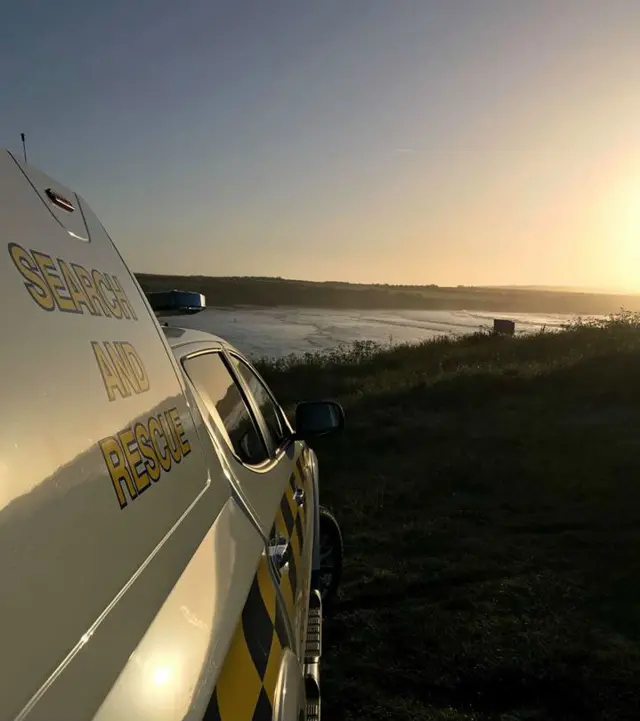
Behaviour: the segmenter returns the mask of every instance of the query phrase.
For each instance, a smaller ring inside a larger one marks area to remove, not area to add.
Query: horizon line
[[[315,280],[278,276],[238,275],[206,275],[198,273],[155,273],[143,271],[133,271],[136,276],[183,278],[197,278],[221,280],[260,280],[327,285],[334,284],[363,287],[432,289],[451,290],[507,290],[520,291],[603,295],[640,296],[640,291],[620,288],[602,288],[566,285],[524,284],[467,284],[443,285],[435,283],[403,283],[361,282],[335,279],[325,280]]]

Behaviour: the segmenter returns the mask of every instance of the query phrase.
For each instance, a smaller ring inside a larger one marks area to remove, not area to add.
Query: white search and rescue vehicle
[[[0,220],[6,246],[0,273],[2,328],[0,392],[4,412],[0,426],[0,565],[3,583],[0,593],[0,721],[144,721],[220,720],[225,721],[314,721],[320,717],[319,671],[323,599],[335,591],[342,563],[342,538],[334,518],[319,506],[318,461],[307,441],[343,428],[343,409],[333,401],[303,402],[296,409],[295,430],[251,362],[223,339],[157,320],[204,308],[204,298],[196,293],[173,291],[145,294],[100,222],[81,197],[6,151],[0,153]]]

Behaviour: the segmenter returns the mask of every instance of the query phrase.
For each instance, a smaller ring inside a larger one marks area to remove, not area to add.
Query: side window
[[[237,371],[242,377],[249,388],[254,399],[264,419],[266,425],[273,440],[274,447],[280,447],[287,436],[287,433],[280,409],[273,401],[269,392],[263,383],[249,366],[237,357],[232,355],[232,361]]]
[[[237,456],[246,464],[257,465],[267,460],[269,456],[266,446],[237,384],[222,357],[219,353],[206,353],[184,360],[183,365],[202,400],[213,417],[218,417],[226,434],[228,442]]]

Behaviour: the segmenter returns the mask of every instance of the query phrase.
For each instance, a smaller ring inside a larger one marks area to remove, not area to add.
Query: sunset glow
[[[3,96],[2,143],[16,149],[20,131],[26,131],[33,162],[86,196],[136,271],[271,276],[320,280],[455,285],[551,285],[640,290],[638,245],[640,164],[640,5],[637,1],[515,0],[393,0],[256,3],[242,10],[232,0],[190,2],[188,11],[177,13],[168,1],[90,5],[75,0],[63,19],[54,12],[35,17],[19,4],[0,41],[0,59],[9,73],[20,68],[19,78]],[[65,84],[51,88],[52,61]]]

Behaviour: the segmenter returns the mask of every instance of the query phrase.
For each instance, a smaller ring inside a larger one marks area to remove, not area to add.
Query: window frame
[[[203,404],[217,429],[219,433],[223,436],[222,441],[235,460],[245,468],[257,473],[268,472],[277,460],[274,453],[273,444],[267,439],[271,436],[266,436],[261,417],[256,414],[254,402],[251,397],[247,395],[244,385],[239,380],[226,355],[224,348],[218,347],[195,350],[180,357],[181,370],[199,402]],[[218,355],[231,377],[232,382],[236,385],[256,430],[262,442],[267,453],[267,458],[259,464],[250,464],[240,458],[229,439],[229,434],[220,415],[214,407],[212,412],[208,404],[199,392],[186,367],[187,361],[205,355]]]
[[[272,448],[272,456],[277,462],[294,441],[294,434],[287,417],[270,388],[264,379],[247,358],[235,349],[224,348],[224,352],[229,358],[228,365],[237,381],[241,385],[244,395],[251,404],[255,417],[259,423],[266,443],[266,436],[271,439],[271,433],[256,400],[242,375],[233,364],[233,357],[245,364],[258,380],[274,405],[284,432],[284,437],[278,446],[270,442],[266,446]]]

